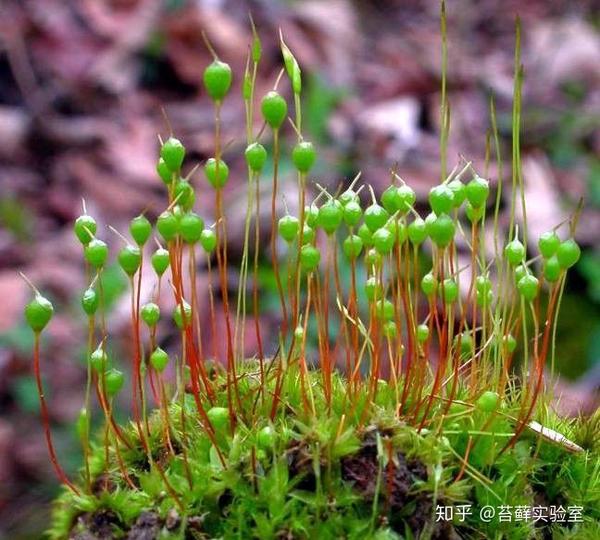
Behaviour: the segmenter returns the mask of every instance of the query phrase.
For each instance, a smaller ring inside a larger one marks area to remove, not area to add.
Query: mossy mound
[[[501,453],[515,428],[513,419],[517,413],[508,398],[495,412],[484,412],[465,400],[452,406],[447,416],[441,403],[433,407],[425,428],[418,430],[418,422],[395,415],[397,391],[386,383],[380,383],[373,405],[365,412],[366,387],[349,397],[345,379],[334,374],[331,407],[324,400],[319,371],[307,374],[312,403],[304,408],[299,374],[290,368],[284,380],[281,403],[272,423],[269,419],[274,382],[264,384],[270,391],[259,395],[260,381],[249,365],[239,383],[241,411],[234,430],[229,425],[216,433],[218,452],[201,426],[195,400],[189,392],[171,402],[169,446],[162,417],[157,410],[148,418],[148,438],[151,460],[143,448],[134,422],[122,429],[131,448],[115,444],[113,435],[106,451],[103,431],[92,451],[90,465],[93,481],[87,493],[82,480],[80,496],[66,490],[57,500],[49,535],[54,540],[68,538],[82,540],[117,538],[139,539],[280,538],[290,539],[493,538],[597,538],[600,509],[600,462],[598,458],[599,418],[563,421],[540,407],[539,422],[569,439],[560,443],[554,432],[526,429],[514,446]],[[565,521],[526,518],[533,507],[565,509]],[[480,517],[482,507],[496,508],[496,517],[486,524]],[[213,406],[227,407],[225,379],[219,394]],[[498,516],[503,506],[510,507],[511,521],[502,521]],[[453,518],[441,520],[441,507],[453,507]],[[461,518],[462,505],[470,505],[471,513]],[[580,506],[580,515],[571,515]]]

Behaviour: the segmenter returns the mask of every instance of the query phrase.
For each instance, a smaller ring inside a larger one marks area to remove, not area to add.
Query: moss
[[[432,410],[430,428],[419,431],[398,419],[394,412],[395,392],[382,382],[376,404],[361,423],[364,388],[351,401],[356,407],[351,414],[343,378],[335,374],[332,411],[327,411],[318,372],[307,375],[318,415],[314,416],[303,409],[298,371],[291,365],[284,380],[282,406],[272,424],[265,420],[253,425],[244,423],[243,417],[267,419],[270,402],[256,397],[256,384],[241,385],[243,409],[233,437],[228,429],[216,436],[226,467],[199,422],[193,396],[185,395],[182,424],[181,399],[170,404],[172,454],[167,445],[159,413],[150,416],[148,438],[153,464],[145,454],[134,423],[122,427],[133,448],[120,445],[120,454],[135,490],[126,482],[118,464],[114,443],[109,446],[107,463],[103,444],[95,445],[91,462],[95,479],[92,493],[76,496],[66,490],[56,502],[49,537],[54,540],[66,538],[402,538],[477,538],[483,535],[495,538],[585,538],[599,519],[600,467],[596,453],[589,449],[574,453],[528,429],[514,447],[500,453],[513,428],[513,411],[507,408],[488,416],[466,403],[443,420],[439,409]],[[482,522],[476,514],[485,505],[534,507],[536,505],[583,506],[583,523]],[[577,435],[590,441],[590,423],[581,421],[563,422],[546,412],[545,424],[563,428],[563,433],[577,442]],[[466,520],[436,521],[437,506],[472,505],[472,514]],[[216,396],[215,405],[227,406],[226,391]],[[269,424],[275,437],[259,437],[260,431]],[[184,425],[188,452],[182,454]],[[166,478],[181,506],[165,486]],[[245,375],[252,374],[254,366],[248,362]],[[276,381],[268,379],[266,384],[273,390]],[[470,445],[466,467],[462,460]],[[260,414],[249,414],[255,406]]]

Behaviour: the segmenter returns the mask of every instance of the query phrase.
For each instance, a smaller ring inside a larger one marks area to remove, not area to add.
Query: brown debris
[[[126,538],[128,540],[155,540],[158,538],[162,525],[162,521],[156,512],[144,511],[140,515],[135,523],[128,532]]]
[[[122,523],[116,514],[110,510],[99,510],[91,514],[85,514],[78,517],[77,522],[74,528],[75,532],[70,535],[69,540],[110,540],[114,539],[116,530],[122,528]]]
[[[392,461],[381,471],[378,455],[376,439],[371,433],[363,442],[362,446],[358,453],[342,459],[342,477],[345,481],[350,482],[358,493],[369,503],[373,501],[377,492],[377,480],[380,476],[379,495],[380,501],[388,511],[390,525],[400,532],[404,532],[404,522],[408,523],[414,533],[421,531],[432,518],[432,502],[428,496],[418,493],[415,484],[427,480],[427,470],[424,464],[416,459],[407,459],[402,452],[394,452]],[[415,510],[410,514],[405,516],[406,509],[411,503],[415,504]]]

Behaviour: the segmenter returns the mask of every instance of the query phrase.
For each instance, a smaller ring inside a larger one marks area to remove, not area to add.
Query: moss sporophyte
[[[34,365],[46,438],[52,462],[65,489],[58,499],[48,536],[55,539],[93,536],[101,518],[115,539],[132,535],[152,517],[154,538],[440,538],[461,537],[527,538],[542,534],[584,534],[597,525],[600,470],[597,458],[599,420],[562,421],[550,409],[552,393],[544,384],[544,373],[554,360],[558,314],[567,273],[581,256],[573,236],[577,218],[540,236],[537,253],[524,221],[516,226],[515,205],[524,203],[519,161],[513,164],[514,178],[507,188],[501,176],[490,182],[468,162],[458,163],[429,193],[430,214],[417,211],[415,191],[393,170],[380,196],[358,177],[336,193],[310,182],[310,172],[318,166],[316,148],[302,136],[301,73],[298,63],[280,35],[287,83],[280,80],[261,100],[254,93],[261,46],[253,23],[253,40],[243,80],[248,139],[239,157],[222,145],[220,111],[232,88],[232,70],[215,52],[202,80],[214,107],[214,154],[204,164],[205,181],[184,177],[186,148],[173,134],[162,140],[156,169],[167,198],[154,223],[141,213],[130,222],[131,240],[121,235],[117,259],[129,282],[131,305],[131,357],[114,357],[107,329],[104,281],[109,249],[93,217],[84,212],[73,227],[82,248],[89,281],[80,299],[88,331],[87,380],[77,431],[83,450],[82,472],[66,475],[54,449],[40,371],[40,336],[51,322],[54,307],[36,288],[24,315],[35,336]],[[227,240],[230,227],[223,202],[227,181],[240,173],[230,165],[246,159],[248,201],[236,298],[232,298]],[[531,507],[541,504],[583,507],[581,523],[479,520],[477,508],[505,505]],[[261,323],[260,259],[269,253],[280,305],[276,340],[269,339]],[[279,210],[278,172],[283,153],[288,151],[297,176],[297,213]],[[260,242],[259,183],[271,182],[270,243]],[[436,507],[472,504],[473,514],[461,522],[436,520]],[[287,92],[293,94],[293,146],[282,146],[280,136],[288,127]],[[519,140],[520,66],[517,52],[513,138]],[[502,234],[497,220],[501,190],[511,209],[510,226]],[[116,406],[130,401],[131,422],[119,425],[114,415]],[[142,273],[157,280],[151,298],[141,302]],[[268,127],[258,134],[253,130],[255,100]],[[200,288],[196,275],[198,257],[206,259],[206,288]],[[215,214],[208,219],[202,206],[206,196],[214,196]],[[177,347],[164,339],[167,327],[180,339]],[[244,337],[254,332],[256,348],[249,354]],[[165,316],[166,295],[172,295],[174,310]],[[459,245],[468,248],[468,263],[459,257]],[[444,172],[447,133],[441,135]],[[200,296],[208,298],[208,309],[200,308]],[[203,185],[203,198],[194,196],[197,185]],[[445,53],[445,10],[441,10]],[[443,91],[442,112],[449,108]]]

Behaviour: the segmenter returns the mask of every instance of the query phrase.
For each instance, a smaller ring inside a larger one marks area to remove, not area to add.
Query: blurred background
[[[200,36],[203,29],[222,59],[230,63],[237,77],[223,111],[226,157],[232,171],[226,194],[232,261],[240,261],[245,203],[245,169],[240,157],[245,146],[244,118],[240,84],[251,36],[247,13],[252,12],[263,43],[263,56],[257,86],[257,97],[272,88],[282,64],[276,35],[279,28],[303,68],[305,133],[319,147],[319,161],[312,178],[334,188],[358,172],[380,192],[389,182],[389,170],[394,164],[423,201],[430,187],[439,180],[440,31],[437,0],[331,0],[327,1],[239,0],[5,0],[0,4],[0,539],[38,539],[47,523],[50,501],[58,489],[44,445],[31,366],[32,334],[24,324],[21,310],[31,294],[16,272],[22,270],[54,301],[57,312],[43,343],[43,367],[57,447],[67,469],[73,471],[81,460],[72,422],[82,404],[86,324],[79,307],[79,295],[85,286],[81,247],[72,232],[72,222],[81,212],[81,197],[99,224],[99,235],[116,248],[119,242],[105,227],[109,224],[124,232],[129,219],[143,210],[153,219],[164,209],[164,187],[155,173],[159,134],[169,134],[160,107],[188,149],[187,169],[213,153],[213,108],[201,85],[202,70],[212,60]],[[523,102],[523,166],[528,202],[528,218],[533,238],[567,217],[582,196],[586,200],[577,235],[585,250],[569,281],[563,305],[557,359],[563,398],[557,406],[566,414],[594,411],[598,400],[600,345],[600,8],[597,1],[448,0],[449,86],[452,120],[448,157],[451,169],[462,154],[483,171],[491,93],[496,98],[505,172],[509,170],[515,15],[522,17],[525,78]],[[127,281],[113,264],[105,272],[113,354],[126,356],[130,350]],[[269,264],[263,265],[260,277],[263,329],[272,328],[278,301]],[[209,221],[214,214],[212,194],[201,175],[196,173],[197,209]],[[282,192],[294,189],[295,177],[286,156],[282,165]],[[288,155],[295,134],[287,125],[284,155]],[[496,166],[489,170],[491,184],[496,183]],[[205,286],[204,262],[198,280]],[[289,97],[288,82],[279,87]],[[153,284],[142,285],[148,295]]]

